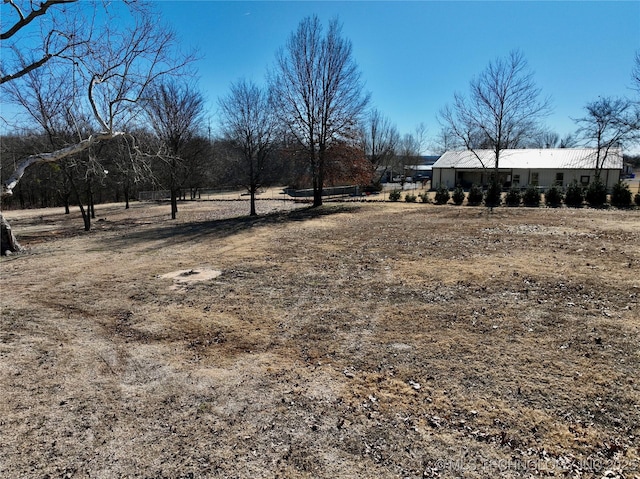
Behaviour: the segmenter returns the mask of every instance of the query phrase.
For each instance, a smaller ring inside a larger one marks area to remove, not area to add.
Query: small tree
[[[607,200],[607,192],[606,185],[601,181],[599,177],[596,177],[594,181],[590,183],[585,194],[585,198],[591,207],[599,208],[606,204]]]
[[[393,202],[396,202],[400,200],[401,194],[399,190],[394,190],[389,193],[389,200]]]
[[[565,204],[570,207],[578,208],[581,207],[584,200],[584,194],[583,190],[579,184],[575,180],[568,185],[565,194]]]
[[[463,189],[462,187],[458,185],[455,189],[451,197],[455,205],[459,206],[463,203],[465,198],[465,194]]]
[[[634,201],[636,205],[636,206],[640,206],[640,193],[637,193],[634,197]]]
[[[449,191],[447,187],[443,185],[439,185],[436,191],[435,196],[435,204],[440,205],[446,204],[449,200],[450,199],[450,195]]]
[[[479,185],[473,184],[470,189],[467,196],[467,204],[470,206],[478,206],[482,203],[483,197],[483,193],[482,189]]]
[[[269,104],[268,93],[251,82],[241,80],[231,85],[230,94],[218,100],[222,116],[222,127],[225,138],[240,157],[240,168],[244,171],[243,184],[250,196],[250,216],[257,216],[255,196],[265,180],[265,171],[274,143],[273,137],[276,125],[275,118]]]
[[[540,205],[541,197],[540,193],[537,187],[530,185],[525,191],[523,195],[523,202],[525,206],[530,207],[537,207]]]
[[[512,187],[506,195],[505,198],[505,202],[508,206],[512,207],[516,207],[519,206],[522,198],[522,196],[518,188]]]
[[[144,102],[147,119],[159,143],[155,154],[166,164],[166,176],[165,180],[169,188],[171,197],[171,218],[176,219],[178,198],[187,170],[185,166],[185,155],[186,147],[196,135],[199,129],[203,126],[204,114],[204,98],[200,92],[188,83],[182,83],[175,80],[170,80],[153,86]]]
[[[372,170],[378,174],[374,177],[374,184],[380,184],[382,178],[391,170],[396,166],[397,158],[396,152],[400,141],[400,136],[395,126],[378,110],[374,108],[369,113],[362,123],[359,133],[359,138],[363,151],[370,162]]]
[[[564,196],[562,192],[558,187],[554,185],[549,188],[545,194],[545,203],[547,207],[555,208],[560,206],[562,202]]]
[[[492,208],[500,205],[502,201],[501,198],[501,187],[497,181],[492,181],[489,186],[484,196],[484,202],[486,207]]]
[[[618,208],[627,208],[631,206],[632,200],[632,194],[627,183],[619,182],[613,186],[611,197],[611,204]]]

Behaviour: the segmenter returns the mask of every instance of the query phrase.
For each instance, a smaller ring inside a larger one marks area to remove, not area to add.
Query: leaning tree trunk
[[[0,254],[5,255],[12,253],[15,253],[23,251],[22,247],[18,242],[15,237],[8,222],[7,222],[4,217],[0,212],[1,237],[0,244],[1,248]]]

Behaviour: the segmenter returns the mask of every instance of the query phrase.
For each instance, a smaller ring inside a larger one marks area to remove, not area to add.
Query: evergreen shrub
[[[584,200],[584,195],[582,187],[575,180],[568,185],[566,190],[565,195],[564,201],[567,206],[577,208],[581,207]]]
[[[560,206],[563,200],[564,196],[560,188],[556,186],[552,186],[545,192],[545,203],[547,207],[555,208]]]
[[[541,200],[541,195],[537,187],[531,184],[525,191],[523,195],[523,201],[525,206],[530,207],[539,207]]]
[[[435,196],[435,204],[440,205],[446,204],[449,200],[450,199],[450,195],[449,191],[447,187],[443,185],[439,185],[436,191]]]
[[[522,200],[522,196],[518,188],[512,187],[507,193],[505,197],[505,202],[507,206],[514,207],[520,206],[521,200]]]
[[[470,189],[467,196],[467,204],[471,206],[477,206],[481,204],[483,199],[483,193],[481,187],[477,185],[473,184]]]
[[[463,203],[465,198],[465,194],[463,189],[461,186],[457,186],[451,196],[453,201],[455,205],[459,206]]]
[[[599,208],[603,206],[607,203],[607,191],[606,186],[598,177],[592,182],[590,183],[585,194],[585,198],[591,207],[595,208]]]
[[[611,204],[618,208],[627,208],[631,206],[632,200],[632,194],[629,187],[626,183],[619,182],[614,185],[612,190],[611,199]]]
[[[492,182],[489,186],[484,196],[484,200],[485,206],[489,207],[493,207],[500,206],[501,202],[501,186],[496,182]]]

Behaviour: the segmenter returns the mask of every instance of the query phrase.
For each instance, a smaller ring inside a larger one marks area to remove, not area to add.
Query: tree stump
[[[14,235],[8,222],[7,222],[2,214],[0,214],[0,223],[1,227],[0,238],[0,252],[3,256],[11,253],[15,253],[23,251],[23,249],[16,239]]]

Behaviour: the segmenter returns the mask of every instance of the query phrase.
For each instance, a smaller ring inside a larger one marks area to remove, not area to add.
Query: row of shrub
[[[632,206],[632,194],[627,184],[620,182],[614,185],[610,196],[605,185],[601,180],[597,179],[585,189],[575,181],[563,189],[554,185],[544,192],[544,204],[548,207],[558,207],[564,204],[569,207],[579,208],[585,203],[592,207],[599,208],[608,204],[620,208],[627,208]],[[445,185],[441,185],[435,190],[434,203],[438,205],[447,204],[451,199],[455,205],[461,205],[466,198],[468,206],[478,206],[482,204],[489,207],[495,207],[504,204],[508,206],[515,207],[522,205],[529,207],[537,207],[541,205],[543,195],[536,186],[530,186],[523,191],[513,187],[503,196],[500,185],[492,184],[484,192],[479,185],[472,185],[467,195],[459,185],[451,193]],[[426,192],[418,195],[407,193],[404,198],[406,202],[415,202],[419,199],[425,203],[430,202],[430,195]],[[389,194],[390,201],[399,201],[401,197],[401,191],[395,190]],[[636,205],[640,207],[640,192],[633,199]]]

